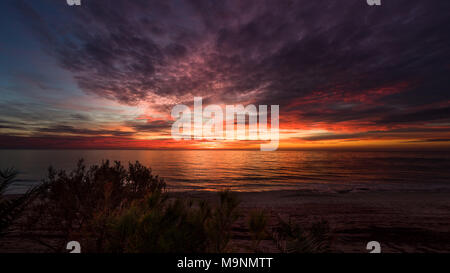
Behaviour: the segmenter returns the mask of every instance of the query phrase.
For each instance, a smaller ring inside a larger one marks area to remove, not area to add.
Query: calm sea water
[[[58,169],[72,170],[79,158],[84,158],[87,164],[99,164],[103,159],[118,160],[124,163],[138,161],[152,168],[153,173],[165,178],[169,188],[173,190],[204,190],[213,191],[227,188],[239,191],[257,191],[299,189],[323,191],[350,190],[450,190],[450,154],[446,152],[366,152],[320,151],[281,151],[271,152],[249,151],[186,150],[180,151],[132,150],[0,150],[0,168],[13,167],[20,171],[19,180],[8,190],[12,193],[22,192],[41,181],[50,165]]]

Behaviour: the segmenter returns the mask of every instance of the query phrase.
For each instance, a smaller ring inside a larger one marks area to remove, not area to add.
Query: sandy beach
[[[450,252],[450,192],[389,192],[385,191],[371,192],[366,191],[352,192],[321,193],[308,191],[277,191],[273,192],[236,192],[241,202],[240,207],[241,216],[234,225],[231,246],[231,252],[252,252],[248,248],[251,238],[247,227],[249,212],[253,210],[264,210],[269,217],[268,231],[272,230],[278,223],[278,216],[292,221],[306,227],[315,221],[322,220],[328,221],[332,230],[333,241],[331,251],[335,252],[356,253],[367,253],[366,244],[370,241],[377,241],[381,244],[382,252],[388,253],[409,252]],[[25,238],[16,225],[11,233],[0,241],[0,252],[48,252],[48,249],[29,239]],[[216,202],[217,197],[214,192],[177,192],[169,194],[175,197],[198,199],[207,199],[212,203]],[[274,242],[270,240],[264,240],[260,246],[260,252],[279,252]],[[49,234],[45,237],[51,241],[56,235]]]

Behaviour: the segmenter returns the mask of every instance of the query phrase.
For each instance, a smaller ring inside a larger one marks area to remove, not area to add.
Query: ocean
[[[87,165],[98,164],[104,159],[117,160],[123,163],[138,161],[144,165],[152,168],[154,174],[164,178],[170,190],[177,191],[214,191],[226,189],[249,192],[283,190],[342,191],[396,190],[403,191],[441,191],[450,189],[450,154],[446,152],[390,152],[316,151],[279,151],[271,152],[231,150],[0,150],[0,169],[12,167],[19,171],[18,180],[8,189],[8,193],[20,193],[41,182],[45,176],[49,166],[70,171],[75,168],[77,161],[83,157]]]

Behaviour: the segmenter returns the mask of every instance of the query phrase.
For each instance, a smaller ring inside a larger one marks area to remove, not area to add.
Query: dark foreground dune
[[[269,217],[269,223],[268,230],[276,226],[279,217],[307,226],[312,222],[323,219],[328,221],[333,231],[332,252],[368,252],[365,245],[370,241],[377,241],[381,244],[382,252],[450,252],[450,192],[370,192],[366,191],[356,192],[322,193],[303,191],[276,191],[255,193],[237,192],[238,196],[241,201],[240,208],[242,215],[233,227],[232,252],[249,252],[250,238],[247,226],[249,212],[256,209],[263,209]],[[49,250],[44,247],[24,237],[18,229],[13,227],[13,232],[0,241],[0,252],[45,252]],[[198,199],[207,199],[213,201],[217,197],[215,193],[209,192],[178,192],[170,194],[174,196]],[[261,252],[280,252],[271,240],[264,240],[259,247]],[[48,239],[54,235],[48,234]]]

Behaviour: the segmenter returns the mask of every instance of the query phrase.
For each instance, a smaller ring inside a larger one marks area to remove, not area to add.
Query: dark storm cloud
[[[124,136],[131,136],[135,133],[133,132],[128,132],[116,130],[99,130],[89,129],[77,128],[72,126],[64,125],[55,125],[53,126],[44,128],[40,128],[38,131],[41,133],[48,133],[55,134],[66,133],[78,135],[94,135],[92,136],[101,135]]]
[[[88,121],[92,120],[90,116],[89,115],[81,114],[71,114],[70,117],[76,120],[83,121]]]
[[[26,128],[24,127],[17,126],[11,125],[6,125],[0,124],[0,130],[3,129],[10,129],[19,130],[23,130]]]
[[[414,142],[450,142],[450,138],[447,138],[443,139],[440,138],[436,139],[427,139],[412,141],[408,141],[409,143]]]
[[[372,131],[353,133],[329,133],[319,134],[311,136],[296,138],[298,139],[310,141],[338,140],[357,139],[372,139],[376,138],[380,139],[385,138],[397,138],[400,136],[407,134],[421,133],[425,133],[448,132],[447,128],[410,128],[405,128],[403,129],[399,129],[380,131]],[[432,138],[428,139],[409,141],[410,142],[442,142],[447,140],[440,138]]]
[[[449,30],[450,18],[445,11],[450,10],[450,1],[385,1],[381,7],[369,7],[364,0],[340,1],[210,1],[86,1],[82,8],[72,9],[61,6],[62,12],[67,15],[68,21],[58,28],[65,32],[49,31],[49,27],[57,22],[47,21],[22,0],[18,6],[22,12],[29,15],[31,25],[63,67],[73,72],[79,85],[84,91],[130,104],[149,99],[151,94],[176,97],[188,94],[209,97],[210,102],[240,103],[243,97],[260,104],[281,104],[281,113],[314,122],[338,122],[358,120],[367,120],[380,125],[417,121],[424,122],[448,115],[448,108],[412,113],[410,108],[449,101],[450,39]],[[288,105],[305,100],[318,91],[331,94],[327,99],[294,106]],[[354,102],[354,107],[338,108],[339,102]],[[376,91],[391,87],[397,89],[386,93]]]
[[[405,114],[393,115],[391,116],[387,116],[380,122],[385,123],[412,123],[428,121],[443,120],[450,120],[450,107],[444,107],[446,108],[428,109],[424,110]]]
[[[157,121],[140,122],[136,122],[134,121],[126,123],[125,125],[130,127],[134,129],[135,131],[140,132],[162,132],[167,130],[171,130],[172,122],[169,122],[161,120],[155,120]]]
[[[360,139],[366,137],[370,135],[370,133],[365,133],[364,131],[364,133],[344,134],[321,134],[308,137],[304,137],[300,138],[299,139],[311,141],[333,140],[350,139]]]
[[[15,122],[7,120],[1,119],[0,120],[0,124],[4,125],[5,126],[15,126],[19,125],[22,126],[26,126],[29,124],[22,122]]]
[[[356,139],[390,138],[397,136],[400,133],[406,133],[398,130],[387,130],[385,131],[371,131],[355,133],[344,133],[340,134],[338,133],[330,133],[320,134],[312,136],[299,138],[299,139],[311,141],[335,140]],[[421,132],[426,132],[426,129],[422,129]]]

